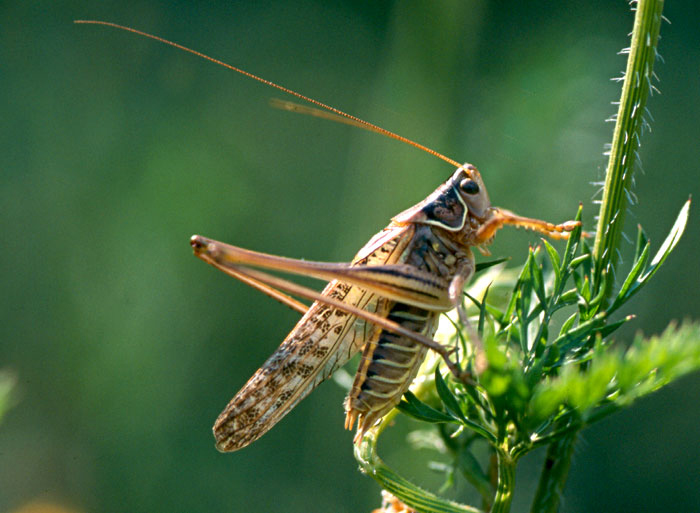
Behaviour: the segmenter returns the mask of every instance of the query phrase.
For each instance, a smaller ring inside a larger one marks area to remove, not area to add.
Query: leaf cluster
[[[475,330],[456,322],[451,342],[457,345],[475,331],[482,341],[488,366],[481,375],[473,375],[473,382],[463,383],[434,369],[434,393],[418,395],[407,393],[399,407],[404,414],[438,426],[441,443],[432,445],[451,455],[452,464],[433,466],[445,473],[448,485],[453,483],[455,474],[461,474],[480,492],[485,508],[489,507],[497,485],[493,468],[484,468],[475,451],[475,443],[484,441],[493,457],[486,458],[486,467],[491,467],[497,459],[505,457],[514,462],[534,448],[552,443],[596,421],[692,370],[700,368],[700,329],[697,325],[671,326],[663,335],[646,340],[639,335],[627,350],[611,343],[610,335],[634,316],[615,319],[613,314],[649,282],[678,242],[687,221],[689,203],[685,204],[664,243],[650,262],[650,244],[640,228],[631,268],[613,298],[607,302],[603,293],[608,285],[595,282],[596,262],[579,226],[571,235],[562,254],[545,240],[542,248],[531,249],[506,301],[489,301],[489,288],[481,300],[466,294],[478,311]],[[462,364],[468,369],[475,369],[474,355]],[[607,280],[612,273],[602,272],[600,280]]]
[[[644,341],[639,335],[627,349],[614,344],[610,336],[633,316],[619,318],[618,311],[651,280],[678,242],[688,218],[689,202],[683,207],[668,237],[652,259],[648,240],[640,227],[631,268],[623,274],[618,253],[627,207],[634,202],[633,179],[641,137],[646,125],[646,102],[651,92],[664,0],[631,1],[635,15],[627,61],[615,123],[593,249],[583,237],[580,228],[572,232],[565,249],[560,255],[548,242],[531,251],[504,301],[497,301],[489,291],[502,289],[505,283],[493,282],[483,296],[473,292],[468,296],[478,312],[477,328],[455,322],[449,335],[439,329],[436,337],[463,349],[461,366],[471,373],[471,381],[462,381],[459,371],[444,378],[439,369],[425,367],[433,380],[414,388],[415,395],[407,394],[399,407],[403,412],[438,428],[414,432],[412,439],[451,456],[450,463],[433,464],[432,468],[445,473],[447,487],[461,474],[481,493],[483,510],[493,513],[508,513],[513,495],[517,459],[536,447],[546,446],[546,457],[530,511],[556,513],[579,430],[700,366],[700,328],[698,324],[672,325],[661,335]],[[362,468],[408,505],[420,511],[475,511],[469,507],[450,503],[403,480],[398,487],[392,473],[375,454],[376,438],[386,421],[355,450]]]

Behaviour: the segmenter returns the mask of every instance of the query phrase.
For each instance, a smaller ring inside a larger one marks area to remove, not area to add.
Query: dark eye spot
[[[459,186],[461,190],[467,194],[473,195],[479,193],[479,187],[477,183],[473,180],[469,179],[465,179],[460,182]]]

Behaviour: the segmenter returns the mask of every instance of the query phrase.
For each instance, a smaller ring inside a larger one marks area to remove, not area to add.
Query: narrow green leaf
[[[606,317],[606,313],[600,313],[588,321],[581,323],[575,328],[569,331],[565,334],[557,338],[552,344],[558,347],[563,355],[575,346],[574,345],[590,335],[597,329],[601,328],[604,324]]]
[[[479,308],[479,317],[477,329],[479,336],[483,338],[484,325],[486,317],[487,312],[486,307],[487,298],[491,284],[489,284],[485,289],[482,303]]]
[[[536,358],[542,355],[546,346],[547,341],[549,334],[549,328],[547,324],[542,324],[538,332],[537,339],[534,346],[534,354]]]
[[[495,442],[495,436],[482,426],[477,423],[466,418],[462,410],[458,400],[454,395],[445,382],[438,368],[435,369],[435,379],[436,389],[441,400],[448,413],[460,421],[460,423],[491,442]]]
[[[534,257],[530,262],[530,273],[532,277],[533,281],[533,288],[538,299],[542,307],[546,309],[547,300],[544,285],[544,280],[541,266],[537,262]]]
[[[459,422],[451,416],[437,410],[419,400],[412,392],[408,391],[404,395],[402,401],[396,406],[402,413],[422,421],[433,423],[447,422],[454,423]]]
[[[641,225],[642,224],[638,224],[638,228],[634,256],[635,263],[640,257],[642,252],[648,243],[648,239]]]
[[[563,324],[560,330],[559,337],[563,336],[566,333],[571,329],[575,322],[577,318],[579,312],[575,312],[568,318],[566,320]]]
[[[564,257],[561,268],[563,269],[567,269],[577,250],[581,235],[582,230],[581,226],[578,226],[570,233],[564,253]],[[577,221],[581,221],[583,205],[579,203],[579,207],[575,219]]]
[[[600,289],[596,295],[589,301],[589,305],[587,315],[587,319],[593,316],[598,311],[598,307],[602,304],[606,297],[605,291],[607,286],[607,281],[609,276],[607,272],[603,272],[601,275],[601,285]]]
[[[492,420],[492,415],[486,399],[480,394],[476,387],[470,386],[466,386],[465,391],[468,397],[471,401],[480,411],[482,417],[488,420]]]
[[[606,338],[624,324],[636,318],[634,315],[628,315],[622,319],[612,323],[606,325],[601,329],[598,332],[602,338]]]
[[[576,272],[572,273],[577,292],[577,296],[581,295],[581,292],[584,287],[584,283],[583,278],[580,273]]]
[[[571,304],[576,303],[578,298],[578,291],[575,289],[570,289],[561,295],[559,300],[564,303]]]
[[[460,421],[466,421],[458,400],[453,394],[445,382],[438,368],[435,368],[435,379],[436,389],[440,398],[448,413]]]
[[[593,269],[594,267],[593,254],[592,250],[584,238],[581,243],[581,251],[582,255],[586,255],[589,257],[582,261],[583,269],[584,274],[592,281],[593,277]]]
[[[629,299],[628,295],[637,281],[640,275],[644,272],[650,253],[650,244],[647,243],[627,276],[620,289],[613,303],[608,310],[609,313],[615,310]]]
[[[517,293],[515,310],[519,323],[519,335],[521,348],[524,353],[528,352],[529,347],[528,326],[530,321],[528,317],[531,301],[533,282],[531,271],[532,263],[534,259],[534,252],[530,250],[527,261],[523,267],[517,286]]]
[[[649,270],[640,280],[643,285],[648,279],[652,277],[678,243],[686,227],[689,214],[691,199],[688,199],[681,209],[671,230],[651,262]]]
[[[621,298],[620,293],[611,307],[610,311],[617,308],[640,290],[658,270],[678,243],[686,227],[690,208],[691,201],[689,198],[681,209],[674,224],[665,240],[650,263],[648,270],[641,276],[635,280],[627,279],[623,285],[626,289],[625,296]],[[644,252],[637,263],[645,263]],[[631,280],[631,285],[626,283]],[[635,268],[638,267],[635,263]]]
[[[525,373],[525,382],[527,386],[530,391],[542,380],[542,376],[545,368],[547,358],[546,356],[533,359],[534,363]],[[546,351],[549,352],[543,343],[540,351],[541,353]]]
[[[554,272],[555,278],[553,286],[555,291],[558,291],[560,286],[562,277],[561,260],[557,252],[554,248],[546,239],[542,238],[543,243],[552,267]]]
[[[482,262],[476,263],[475,268],[475,274],[480,272],[491,267],[510,260],[509,256],[508,257],[500,258],[490,261],[486,262]]]
[[[555,367],[556,363],[560,361],[561,356],[561,352],[556,345],[549,345],[546,349],[544,355],[541,359],[543,369],[550,369]]]
[[[578,267],[578,266],[591,259],[591,255],[589,254],[582,254],[584,255],[580,255],[577,257],[572,259],[569,265],[569,269],[574,269]]]
[[[585,275],[580,282],[579,293],[584,300],[587,305],[591,299],[591,293],[590,282]]]
[[[490,316],[494,318],[499,324],[505,324],[506,322],[505,312],[500,311],[499,309],[493,306],[488,304],[484,301],[483,303],[472,296],[468,293],[464,291],[464,295],[472,302],[481,312],[482,306]]]
[[[510,322],[511,318],[516,310],[517,304],[520,294],[521,283],[523,279],[523,277],[527,270],[527,265],[524,265],[520,272],[520,273],[512,290],[509,303],[504,313],[503,319],[505,323]]]

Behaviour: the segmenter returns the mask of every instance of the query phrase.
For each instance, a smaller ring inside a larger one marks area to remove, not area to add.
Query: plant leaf
[[[458,422],[451,416],[437,410],[419,400],[412,392],[408,391],[404,394],[402,401],[396,407],[403,413],[417,419],[432,423],[449,422],[454,423]]]
[[[691,201],[689,198],[680,211],[675,222],[668,235],[652,260],[648,269],[643,275],[639,276],[643,272],[649,252],[647,244],[629,274],[615,300],[609,309],[610,312],[618,308],[640,290],[657,271],[680,240],[687,224]]]
[[[646,274],[641,278],[640,283],[644,284],[648,279],[652,277],[678,243],[685,229],[689,215],[689,210],[692,199],[688,199],[680,211],[675,222],[668,235],[651,262],[650,267]]]
[[[639,276],[643,273],[646,268],[650,252],[650,244],[647,242],[622,285],[613,303],[608,310],[609,313],[620,307],[631,295],[630,291],[633,290],[633,286],[637,283]]]
[[[499,258],[491,261],[486,262],[482,262],[476,263],[475,268],[475,274],[480,272],[491,267],[510,260],[510,257]]]
[[[436,389],[440,398],[448,413],[454,418],[462,422],[466,421],[458,400],[453,394],[445,382],[438,368],[435,368],[435,379]]]
[[[542,238],[543,243],[555,275],[554,288],[555,291],[559,290],[560,285],[562,277],[561,260],[557,252],[553,247],[546,239]]]
[[[637,261],[648,242],[648,239],[641,225],[642,224],[638,225],[638,229],[636,241],[634,257],[634,261]]]
[[[567,269],[577,249],[581,237],[582,227],[579,225],[569,234],[562,264],[562,269]],[[581,221],[583,207],[580,203],[575,219],[577,221]]]

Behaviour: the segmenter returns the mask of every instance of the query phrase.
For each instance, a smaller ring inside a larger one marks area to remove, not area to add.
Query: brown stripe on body
[[[365,345],[359,367],[351,390],[346,400],[346,428],[351,429],[356,419],[358,423],[357,440],[379,419],[387,413],[397,404],[414,379],[427,352],[426,347],[408,338],[383,330],[379,335]],[[400,303],[394,303],[391,307],[388,318],[415,332],[422,333],[429,337],[433,335],[439,314]]]

